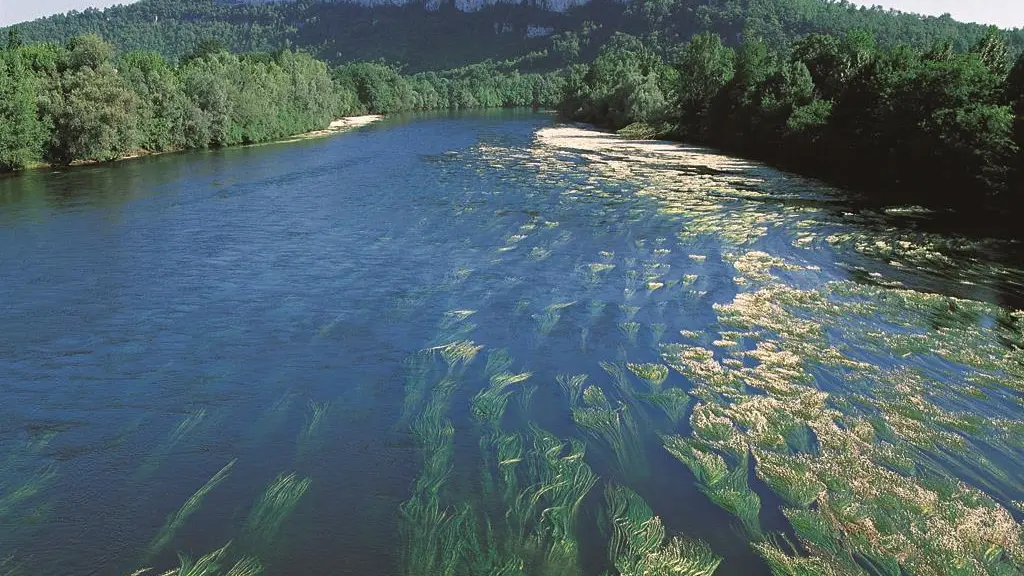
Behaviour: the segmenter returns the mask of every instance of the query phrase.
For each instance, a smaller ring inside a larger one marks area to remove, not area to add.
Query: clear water
[[[943,493],[926,479],[955,480],[1011,521],[1001,559],[1013,565],[1012,533],[1021,531],[1024,467],[1019,307],[1024,277],[1012,243],[940,233],[929,216],[867,212],[817,185],[767,169],[709,157],[710,168],[655,150],[624,151],[552,136],[549,115],[502,113],[393,120],[339,137],[289,144],[150,158],[126,163],[0,178],[0,566],[30,574],[128,574],[141,567],[173,568],[179,551],[199,556],[234,541],[230,555],[258,555],[269,574],[429,574],[401,559],[415,533],[399,511],[424,469],[424,445],[410,430],[446,373],[455,374],[455,389],[442,408],[453,426],[451,469],[439,494],[442,507],[468,506],[478,518],[506,519],[500,498],[484,490],[481,473],[493,455],[479,445],[485,428],[471,413],[473,396],[488,386],[485,364],[494,351],[508,351],[511,373],[530,372],[530,379],[512,386],[500,430],[530,439],[531,426],[586,443],[586,463],[598,477],[573,524],[579,552],[575,568],[542,573],[598,575],[609,567],[605,485],[627,485],[645,499],[671,534],[702,540],[723,560],[719,574],[765,574],[769,568],[751,544],[777,532],[796,539],[778,497],[759,472],[758,446],[751,445],[749,487],[761,500],[758,537],[699,489],[689,468],[661,447],[663,434],[698,435],[692,414],[702,404],[719,411],[759,398],[794,398],[746,373],[734,396],[709,391],[692,364],[671,360],[671,343],[701,348],[737,374],[769,361],[747,353],[790,336],[743,313],[739,329],[724,316],[740,294],[777,293],[789,319],[808,320],[823,330],[809,339],[795,383],[825,393],[826,417],[842,432],[868,422],[878,433],[864,445],[910,457],[910,467],[881,463],[878,468]],[[575,424],[567,393],[556,381],[563,374],[586,374],[632,422],[637,466],[622,466],[607,445]],[[249,512],[268,483],[291,471],[310,481],[308,490],[264,541],[246,535]],[[685,416],[675,423],[643,397],[647,385],[624,367],[627,362],[673,365],[663,386],[693,393]],[[162,526],[196,491],[233,460],[231,472],[155,547]],[[483,347],[473,361],[449,371],[439,349],[459,340]],[[816,424],[810,447],[778,451],[781,457],[823,456],[831,449]],[[753,426],[731,414],[739,443],[751,443]],[[837,364],[820,352],[829,348],[876,371]],[[617,382],[599,363],[620,363],[627,383]],[[772,265],[744,265],[749,254],[780,259]],[[419,357],[422,383],[409,375]]]

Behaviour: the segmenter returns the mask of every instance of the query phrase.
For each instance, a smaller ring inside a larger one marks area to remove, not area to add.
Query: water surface
[[[556,126],[546,114],[501,114],[399,119],[326,140],[158,157],[110,165],[0,177],[0,569],[27,574],[128,574],[141,567],[173,568],[179,552],[199,557],[232,542],[224,558],[257,557],[270,574],[600,574],[614,566],[623,574],[674,550],[695,559],[721,557],[720,574],[767,574],[767,559],[872,573],[941,573],[954,563],[970,573],[1012,573],[1024,559],[1021,535],[1024,465],[1023,274],[1015,244],[937,231],[926,214],[863,210],[845,194],[757,165],[675,145],[626,143],[591,131]],[[623,533],[651,529],[656,515],[664,530],[644,552]],[[615,500],[639,505],[616,518]]]

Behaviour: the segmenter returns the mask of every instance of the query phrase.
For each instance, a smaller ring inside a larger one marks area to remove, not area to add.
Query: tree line
[[[663,56],[647,43],[623,34],[612,39],[592,64],[571,66],[565,80],[565,90],[559,109],[567,116],[643,137],[657,136],[705,144],[861,189],[881,202],[912,202],[934,207],[1004,210],[1020,205],[1024,192],[1024,54],[1013,60],[1001,33],[994,28],[963,53],[946,41],[924,50],[903,45],[881,48],[869,32],[851,31],[842,36],[811,34],[777,51],[758,39],[745,42],[735,49],[726,45],[717,34],[705,33]]]
[[[416,110],[519,106],[555,106],[561,95],[557,75],[521,74],[488,63],[441,73],[403,75],[394,67],[380,62],[352,63],[333,70],[308,54],[286,50],[271,53],[230,54],[217,42],[203,42],[175,65],[154,52],[136,51],[117,55],[112,46],[93,34],[74,38],[63,44],[44,43],[25,45],[11,32],[5,49],[0,50],[0,173],[41,163],[56,164],[111,160],[142,152],[157,152],[258,143],[325,128],[336,118],[363,113],[392,113]]]
[[[304,0],[273,2],[233,2],[222,0],[142,0],[127,5],[63,14],[19,25],[27,42],[61,42],[72,37],[95,33],[113,43],[121,52],[152,51],[177,62],[205,38],[218,38],[235,53],[264,52],[296,47],[332,64],[379,59],[402,63],[409,71],[447,70],[487,60],[499,61],[534,56],[519,64],[523,71],[550,71],[572,63],[593,61],[599,47],[618,32],[644,37],[656,48],[668,50],[701,32],[718,33],[728,45],[736,46],[745,38],[760,38],[774,51],[810,33],[841,35],[853,29],[869,31],[883,48],[904,44],[923,49],[948,41],[957,51],[965,51],[987,34],[986,26],[957,22],[948,16],[926,17],[834,0],[595,0],[562,13],[545,10],[533,2],[501,3],[470,12],[458,12],[451,0],[422,0],[399,6],[375,1],[372,5]],[[1002,33],[1012,51],[1024,51],[1024,29]]]

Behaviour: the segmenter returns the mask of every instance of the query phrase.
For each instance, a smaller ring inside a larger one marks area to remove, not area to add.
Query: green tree
[[[16,50],[0,51],[0,172],[23,168],[41,159],[42,144],[44,136],[44,129],[37,116],[36,93],[38,83],[22,60],[20,53]]]
[[[725,46],[717,34],[708,33],[695,36],[682,52],[675,64],[679,74],[679,85],[677,94],[677,108],[683,133],[691,137],[702,137],[706,132],[706,115],[714,100],[733,77],[735,72],[735,54],[733,50]]]
[[[64,72],[56,86],[43,97],[41,112],[53,129],[46,156],[47,160],[61,164],[69,164],[75,160],[107,161],[116,159],[132,151],[136,143],[135,120],[136,97],[119,76],[114,68],[108,62],[95,69],[88,66]]]

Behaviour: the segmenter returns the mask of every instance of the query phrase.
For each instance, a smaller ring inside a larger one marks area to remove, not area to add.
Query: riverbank
[[[320,138],[334,135],[369,125],[383,119],[384,115],[363,115],[359,116],[349,117],[333,120],[327,128],[320,130],[312,131],[279,140],[268,142],[266,144],[295,142],[302,140]]]
[[[369,125],[383,119],[384,115],[362,115],[342,118],[332,121],[327,128],[303,133],[278,139],[263,142],[239,145],[238,147],[246,147],[288,143],[331,136]],[[142,158],[174,153],[182,153],[202,149],[196,148],[178,149],[159,151],[138,150],[112,160],[81,160],[73,162],[67,166],[76,167],[127,161]],[[23,170],[15,170],[10,173],[15,173],[32,170],[63,167],[60,165],[41,162],[29,166]]]

